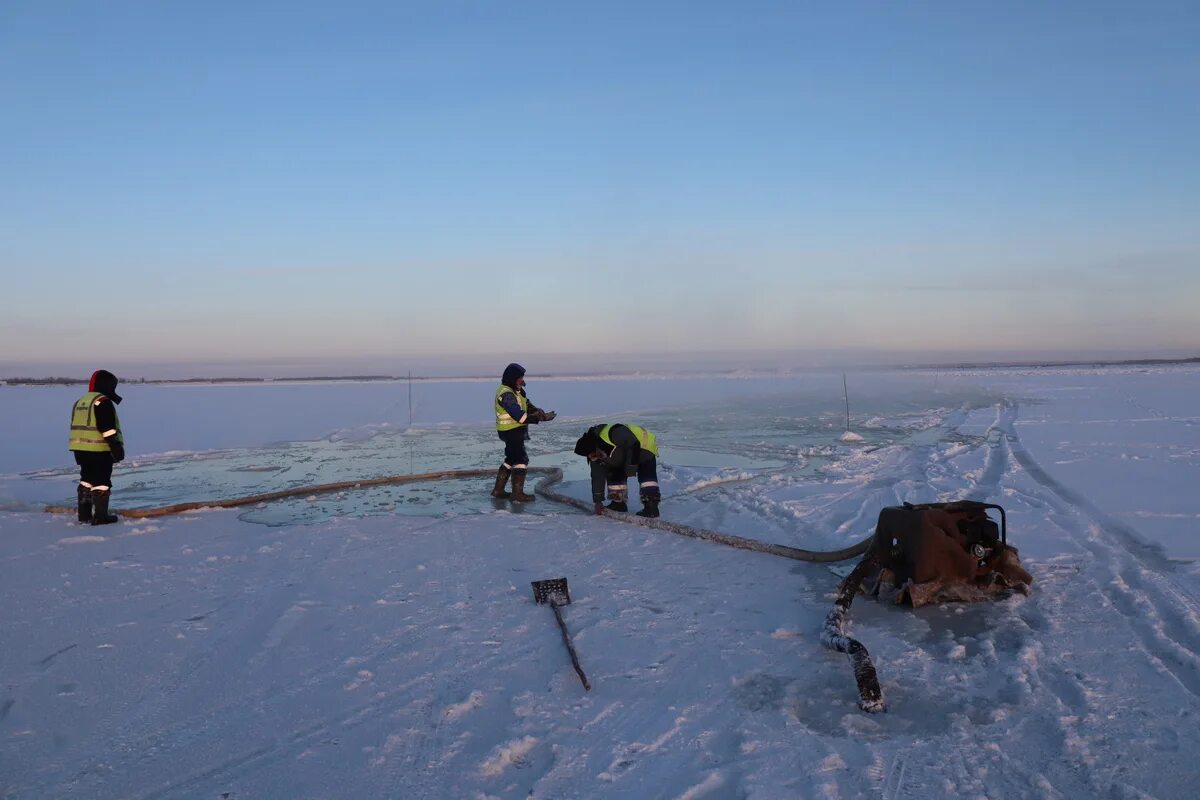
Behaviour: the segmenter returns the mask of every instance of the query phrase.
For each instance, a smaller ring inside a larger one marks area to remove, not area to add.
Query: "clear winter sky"
[[[402,367],[406,357],[547,354],[763,350],[899,354],[1089,352],[1195,355],[1200,339],[1200,3],[1126,2],[470,2],[0,1],[0,266],[3,270],[0,368],[23,375],[36,365],[306,361]]]

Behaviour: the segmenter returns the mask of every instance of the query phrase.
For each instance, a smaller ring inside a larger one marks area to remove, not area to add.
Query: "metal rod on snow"
[[[590,690],[590,683],[582,668],[572,641],[561,614],[560,607],[558,604],[552,603],[552,608],[559,626],[573,666],[580,679],[585,690]]]
[[[535,600],[539,604],[549,604],[553,611],[573,666],[585,689],[590,691],[591,685],[582,668],[572,641],[561,613],[560,607],[571,604],[566,577],[532,582]]]

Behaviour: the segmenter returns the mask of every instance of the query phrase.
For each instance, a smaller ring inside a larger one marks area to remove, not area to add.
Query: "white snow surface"
[[[915,612],[856,599],[847,630],[871,650],[890,709],[882,715],[859,712],[848,659],[818,644],[838,579],[827,567],[734,549],[584,514],[542,498],[524,508],[486,498],[491,481],[459,480],[320,495],[238,511],[208,511],[93,528],[40,510],[41,504],[73,502],[75,471],[65,453],[67,411],[77,389],[0,387],[0,409],[13,424],[0,441],[0,797],[5,798],[993,798],[1194,798],[1200,775],[1200,498],[1200,369],[1168,367],[861,373],[850,398],[860,443],[839,442],[845,423],[841,373],[792,379],[531,382],[530,395],[560,418],[532,429],[532,463],[568,467],[565,492],[586,498],[590,490],[573,439],[596,421],[637,421],[660,435],[664,519],[793,546],[832,550],[866,536],[883,505],[971,498],[1005,506],[1009,538],[1036,579],[1032,594],[991,604],[930,606]],[[493,385],[462,381],[422,389],[411,426],[404,384],[186,387],[128,386],[121,410],[130,456],[114,473],[114,507],[143,507],[385,474],[499,466],[503,447],[487,424]],[[571,666],[551,608],[533,603],[531,580],[567,577],[573,602],[561,610],[593,689],[586,693]]]

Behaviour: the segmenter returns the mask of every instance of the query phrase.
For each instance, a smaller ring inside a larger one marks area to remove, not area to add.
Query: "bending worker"
[[[79,522],[100,525],[118,522],[118,517],[108,512],[111,489],[111,477],[114,465],[124,459],[123,439],[116,407],[123,399],[115,392],[119,380],[110,371],[98,370],[91,377],[88,391],[74,403],[70,426],[69,450],[73,451],[76,462],[80,467],[80,477],[77,492]]]
[[[643,508],[636,515],[651,518],[659,516],[660,492],[656,468],[658,449],[655,435],[640,426],[628,424],[604,424],[590,427],[577,442],[574,452],[589,459],[591,469],[592,491],[595,513],[602,514],[606,484],[609,501],[608,510],[628,512],[626,499],[628,478],[636,475],[639,481],[640,497]]]
[[[491,497],[522,502],[534,501],[535,496],[525,493],[524,488],[527,473],[528,459],[524,443],[529,438],[528,425],[555,419],[555,411],[543,411],[528,401],[525,390],[525,368],[515,363],[510,363],[503,372],[501,384],[496,391],[495,404],[496,425],[499,437],[505,444],[505,460],[498,472],[494,488],[491,493]],[[511,474],[513,491],[509,493],[504,489]]]

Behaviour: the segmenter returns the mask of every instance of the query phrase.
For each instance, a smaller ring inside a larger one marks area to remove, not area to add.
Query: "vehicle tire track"
[[[1014,428],[1017,406],[1013,404],[1012,413],[999,420],[996,427],[1004,435],[995,448],[1007,451],[1033,481],[1046,492],[1045,501],[1052,510],[1052,518],[1082,549],[1094,556],[1087,569],[1101,595],[1126,621],[1139,638],[1148,656],[1190,693],[1200,699],[1200,602],[1186,594],[1171,578],[1177,564],[1167,558],[1160,546],[1145,542],[1128,526],[1112,518],[1078,493],[1064,486],[1047,473],[1022,444]]]

